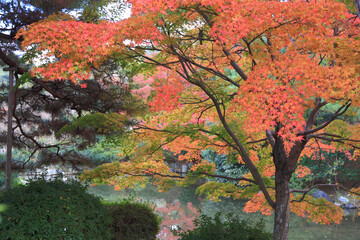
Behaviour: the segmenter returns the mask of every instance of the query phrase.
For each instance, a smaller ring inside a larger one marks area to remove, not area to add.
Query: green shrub
[[[236,177],[241,177],[246,173],[248,173],[248,170],[246,166],[242,164],[240,164],[234,154],[224,155],[226,154],[219,154],[216,152],[209,149],[205,149],[207,150],[202,150],[201,155],[204,159],[206,159],[211,162],[215,163],[216,167],[216,173],[220,175],[225,175],[231,177],[238,178]],[[230,180],[219,178],[215,179],[219,182],[226,183],[228,182],[233,183],[237,183],[237,181]]]
[[[317,183],[327,183],[332,184],[339,183],[344,183],[353,181],[357,182],[360,181],[360,165],[358,162],[348,159],[348,156],[344,152],[340,151],[330,152],[324,151],[320,151],[320,153],[316,153],[321,155],[322,159],[313,159],[313,157],[306,156],[302,157],[298,164],[307,167],[311,170],[311,174],[306,176],[303,178],[292,178],[290,184],[291,188],[309,188],[309,186],[312,186]],[[349,151],[353,158],[353,151]]]
[[[41,239],[48,239],[52,240],[67,239],[102,240],[111,239],[109,228],[110,222],[110,218],[106,209],[101,203],[99,198],[86,193],[86,188],[76,181],[65,183],[60,180],[45,181],[44,179],[37,179],[26,185],[16,187],[3,193],[1,201],[7,205],[7,210],[1,213],[3,220],[0,225],[0,239],[22,240]]]
[[[7,205],[3,204],[0,204],[0,212],[2,212],[6,210],[7,209]],[[0,225],[2,221],[2,219],[1,214],[0,216]]]
[[[112,219],[111,231],[113,236],[112,240],[155,240],[160,228],[161,219],[153,212],[153,208],[147,203],[143,202],[136,202],[131,199],[127,199],[117,203],[106,203],[107,207],[110,212]]]
[[[220,213],[217,213],[213,218],[205,215],[200,215],[200,217],[194,221],[195,228],[184,232],[178,231],[174,232],[174,235],[181,236],[181,240],[245,240],[272,240],[272,235],[264,230],[264,225],[262,221],[254,223],[249,220],[240,220],[232,215],[228,215],[224,221],[222,222]]]

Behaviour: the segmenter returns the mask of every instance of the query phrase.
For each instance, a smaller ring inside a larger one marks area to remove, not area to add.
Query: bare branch
[[[321,102],[321,99],[319,98],[318,97],[315,101],[316,106],[315,107],[311,112],[309,117],[306,123],[305,130],[306,131],[312,130],[311,129],[314,124],[316,118],[321,107],[325,106],[327,104],[326,100],[325,102]]]
[[[303,193],[302,197],[298,200],[293,200],[290,202],[299,202],[303,201],[306,195],[312,190],[320,187],[329,186],[340,188],[345,190],[350,193],[360,196],[360,193],[354,192],[347,188],[341,185],[337,184],[317,184],[307,189],[292,189],[291,188],[290,193],[296,192],[299,193]]]
[[[266,134],[267,138],[270,143],[270,144],[272,147],[273,149],[275,145],[275,140],[272,133],[271,134],[270,130],[266,130]]]
[[[179,172],[180,175],[176,175],[164,174],[158,172],[147,170],[142,171],[142,173],[138,174],[137,174],[126,172],[123,173],[132,176],[148,177],[157,176],[172,178],[180,179],[184,179],[186,177],[181,176],[181,174],[186,174],[186,172]],[[246,178],[241,177],[237,178],[220,175],[207,173],[205,172],[191,172],[192,174],[209,176],[210,177],[220,178],[235,181],[245,181],[250,182],[256,184],[256,183],[254,180]]]
[[[186,178],[179,175],[173,175],[163,174],[156,172],[146,171],[142,171],[142,173],[138,174],[131,173],[127,172],[123,172],[123,173],[131,176],[142,177],[151,177],[155,175],[163,177],[167,177],[172,178],[181,179]]]
[[[211,177],[213,177],[225,179],[235,181],[245,181],[250,182],[256,184],[257,184],[256,181],[253,180],[248,178],[240,177],[237,178],[225,176],[222,175],[212,174],[204,172],[195,172],[196,174],[200,174],[205,175]]]
[[[327,126],[339,116],[340,116],[346,112],[350,106],[351,105],[351,101],[348,101],[347,103],[343,105],[331,116],[330,120],[329,120],[321,125],[321,126],[315,128],[311,130],[305,130],[304,132],[300,132],[296,135],[301,136],[301,135],[305,136],[309,134],[314,133],[326,127]]]
[[[322,133],[318,133],[320,134],[311,134],[310,133],[309,138],[316,138],[325,140],[329,141],[338,142],[352,142],[359,143],[360,141],[360,140],[348,138],[344,138],[340,136],[332,134]],[[325,136],[330,136],[328,137],[323,137]],[[334,138],[329,138],[332,137]]]
[[[250,141],[247,141],[246,144],[253,144],[261,142],[264,142],[268,140],[267,138],[264,138],[262,139]]]
[[[0,34],[0,38],[8,40],[13,40],[13,36],[8,35],[1,33]]]
[[[345,139],[337,139],[331,138],[320,136],[314,136],[313,138],[321,139],[324,140],[328,141],[333,142],[345,143],[351,141],[356,142],[360,142],[359,140],[354,140],[343,138]],[[346,143],[349,145],[354,148],[359,149],[360,149],[360,147],[350,143]]]
[[[243,70],[241,68],[233,59],[230,52],[229,52],[224,46],[223,51],[226,56],[230,61],[230,64],[234,69],[241,77],[242,79],[246,81],[248,77],[247,76]],[[213,22],[210,19],[205,12],[199,9],[198,12],[204,19],[209,25],[211,27],[213,26]]]

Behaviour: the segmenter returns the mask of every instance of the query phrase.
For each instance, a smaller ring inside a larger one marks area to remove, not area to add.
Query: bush
[[[339,183],[356,182],[360,182],[360,165],[358,162],[348,159],[348,156],[344,152],[338,151],[333,152],[321,151],[320,154],[323,159],[313,159],[313,157],[306,156],[302,157],[298,165],[306,166],[311,170],[311,174],[306,176],[303,178],[292,178],[290,183],[291,188],[308,188],[313,185],[319,183],[327,183],[332,184]],[[354,154],[351,150],[350,153],[354,159]]]
[[[76,181],[65,183],[59,180],[46,181],[43,179],[37,179],[26,185],[16,187],[3,193],[0,202],[4,203],[8,206],[7,210],[1,213],[3,220],[0,225],[0,239],[22,240],[41,239],[48,239],[52,240],[67,239],[105,240],[111,238],[109,228],[110,222],[110,218],[106,209],[101,203],[99,198],[86,193],[86,188]]]
[[[106,203],[107,207],[110,212],[112,219],[111,231],[113,236],[112,240],[155,240],[160,228],[161,219],[154,213],[152,208],[147,203],[143,202],[136,202],[130,199],[129,199],[116,203]]]
[[[207,239],[216,240],[272,240],[272,234],[265,231],[263,222],[254,223],[248,220],[240,220],[232,215],[228,215],[224,221],[222,222],[220,213],[217,213],[213,218],[202,214],[199,218],[194,221],[195,228],[184,232],[178,231],[174,232],[174,235],[181,236],[180,240],[209,240]]]

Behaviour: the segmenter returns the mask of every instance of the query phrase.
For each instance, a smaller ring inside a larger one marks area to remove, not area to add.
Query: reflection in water
[[[94,186],[89,188],[89,192],[100,196],[107,201],[115,201],[132,196],[154,203],[157,206],[158,214],[163,217],[162,235],[158,235],[160,239],[168,240],[177,239],[171,237],[170,228],[180,227],[184,229],[190,229],[192,226],[192,221],[198,213],[195,209],[201,209],[201,212],[207,215],[212,215],[219,211],[225,214],[230,213],[236,214],[241,218],[245,219],[249,218],[255,220],[263,218],[268,231],[272,231],[273,218],[261,215],[262,214],[244,213],[242,210],[244,206],[244,201],[236,201],[229,199],[224,199],[220,202],[212,202],[201,198],[196,195],[194,187],[182,188],[175,188],[166,193],[161,192],[157,192],[156,188],[151,186],[144,189],[134,189],[136,190],[127,189],[123,191],[115,191],[111,186],[105,185],[100,186]],[[338,225],[322,225],[309,222],[305,219],[295,215],[291,215],[289,239],[294,240],[360,240],[360,218],[354,214],[343,218],[345,219]]]
[[[167,203],[165,206],[161,207],[157,206],[155,210],[157,214],[159,214],[162,218],[161,232],[158,235],[158,239],[165,240],[175,240],[179,238],[172,235],[171,230],[188,230],[193,228],[194,226],[193,222],[199,214],[199,210],[193,206],[191,202],[188,202],[184,207],[179,201],[175,201],[175,202],[171,204]]]

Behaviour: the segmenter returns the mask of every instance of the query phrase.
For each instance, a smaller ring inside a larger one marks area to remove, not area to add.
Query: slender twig
[[[302,197],[298,200],[293,200],[290,202],[299,202],[303,201],[306,195],[312,190],[316,188],[327,186],[330,186],[340,188],[345,190],[350,193],[360,196],[360,193],[354,192],[347,188],[341,185],[337,184],[317,184],[307,189],[292,189],[291,188],[290,193],[296,192],[299,193],[303,193]]]

